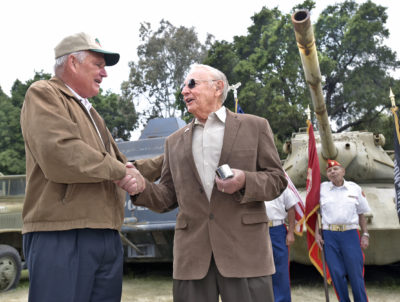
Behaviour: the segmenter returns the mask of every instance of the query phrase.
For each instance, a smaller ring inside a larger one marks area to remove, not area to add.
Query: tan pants
[[[205,278],[198,280],[173,280],[173,296],[174,302],[218,302],[219,296],[221,296],[222,302],[273,302],[274,300],[272,281],[272,276],[266,276],[250,278],[231,278],[223,277],[219,272],[213,258],[212,259],[209,270]]]

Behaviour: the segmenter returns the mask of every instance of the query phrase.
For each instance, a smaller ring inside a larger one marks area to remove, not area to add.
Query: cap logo
[[[101,47],[102,47],[98,38],[95,39],[96,44],[97,44]]]
[[[337,161],[328,159],[327,162],[327,169],[328,169],[335,166],[340,166],[342,165],[338,162]]]

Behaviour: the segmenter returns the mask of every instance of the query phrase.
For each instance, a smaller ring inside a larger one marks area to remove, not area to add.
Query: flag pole
[[[241,86],[241,82],[239,82],[233,85],[229,86],[229,89],[233,91],[235,104],[235,112],[236,114],[238,110],[238,106],[237,89]]]
[[[323,269],[323,273],[324,285],[325,292],[326,302],[329,302],[329,296],[327,278],[326,265],[324,251],[324,247],[322,243],[321,245],[321,257]],[[321,215],[319,209],[317,215],[318,222],[317,220],[319,232],[322,239],[323,240],[322,224],[321,219]]]

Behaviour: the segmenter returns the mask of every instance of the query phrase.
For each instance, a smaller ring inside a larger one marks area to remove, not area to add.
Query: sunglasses
[[[213,81],[211,82],[217,81],[219,80],[196,80],[192,78],[188,80],[187,84],[182,84],[181,88],[181,92],[185,87],[186,86],[190,89],[192,89],[201,82],[206,82]]]

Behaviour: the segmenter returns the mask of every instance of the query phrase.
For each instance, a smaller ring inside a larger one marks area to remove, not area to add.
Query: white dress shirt
[[[214,187],[216,171],[219,161],[223,143],[226,115],[226,110],[223,105],[219,110],[210,114],[205,124],[200,123],[196,118],[195,125],[193,130],[192,149],[194,160],[197,170],[202,182],[206,195],[210,201],[213,188]]]

